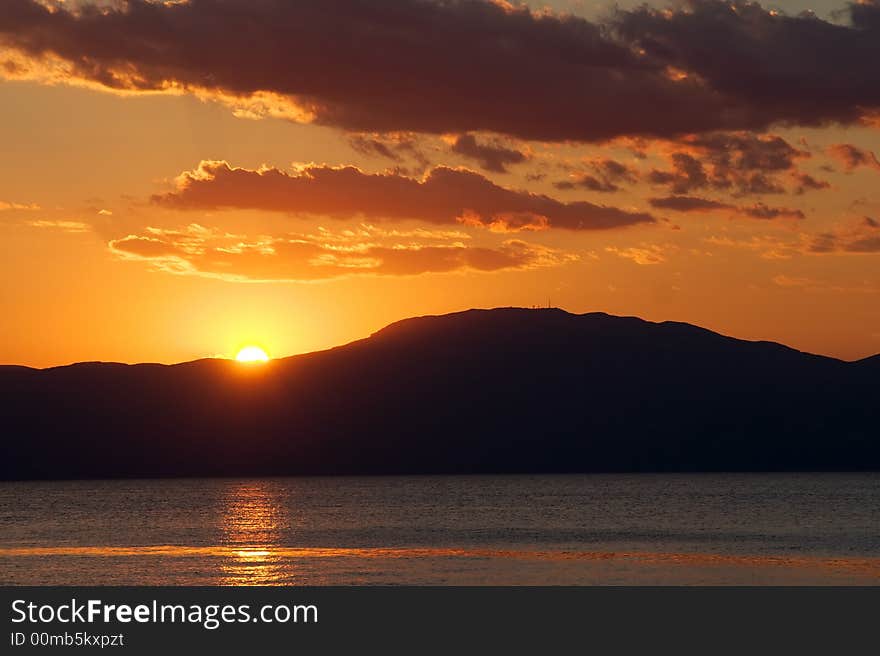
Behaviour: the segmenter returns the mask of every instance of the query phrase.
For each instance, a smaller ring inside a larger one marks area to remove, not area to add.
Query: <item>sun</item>
[[[238,362],[244,362],[248,363],[259,362],[265,362],[269,360],[269,357],[263,349],[257,346],[251,345],[242,348],[237,354],[235,358]]]

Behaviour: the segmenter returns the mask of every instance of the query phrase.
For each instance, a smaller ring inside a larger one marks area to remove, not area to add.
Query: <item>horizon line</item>
[[[515,310],[537,312],[560,312],[575,317],[594,315],[601,315],[617,319],[632,319],[655,325],[674,324],[693,327],[728,339],[755,344],[771,344],[795,351],[805,355],[822,358],[848,364],[855,364],[880,356],[880,352],[852,360],[848,360],[834,356],[801,350],[779,341],[766,339],[748,339],[733,336],[692,323],[678,320],[668,320],[655,321],[634,315],[617,315],[603,311],[573,312],[557,306],[536,306],[531,307],[519,306],[500,306],[485,308],[474,307],[462,310],[437,314],[414,315],[393,321],[364,337],[324,348],[300,352],[278,357],[270,357],[268,362],[259,363],[265,365],[269,363],[328,351],[373,338],[378,334],[395,325],[408,321],[437,318],[459,315],[475,312],[494,312],[506,310]],[[172,367],[211,361],[228,362],[249,367],[254,363],[238,363],[233,356],[206,356],[175,362],[143,361],[136,362],[109,360],[88,360],[76,361],[42,367],[11,363],[0,363],[0,368],[13,368],[43,371],[83,365],[103,365]]]

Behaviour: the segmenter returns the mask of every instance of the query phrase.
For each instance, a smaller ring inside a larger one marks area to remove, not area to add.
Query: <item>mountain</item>
[[[866,370],[871,369],[879,374],[880,374],[880,354],[857,361],[855,364],[860,367],[864,368]]]
[[[329,350],[252,365],[213,359],[175,365],[87,363],[41,370],[18,367],[0,367],[0,419],[4,423],[0,479],[94,477],[485,472],[773,470],[880,470],[878,357],[854,363],[803,353],[775,343],[742,341],[683,323],[656,323],[598,313],[575,315],[559,310],[506,308],[409,319],[391,325],[366,339]]]

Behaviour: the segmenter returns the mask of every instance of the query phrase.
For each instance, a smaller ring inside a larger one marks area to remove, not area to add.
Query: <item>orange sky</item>
[[[505,115],[473,104],[476,130],[444,129],[444,115],[400,119],[401,130],[356,129],[351,116],[367,116],[362,99],[347,95],[341,109],[318,104],[313,123],[296,122],[288,96],[249,95],[237,88],[234,101],[218,90],[158,92],[114,88],[30,50],[12,39],[0,23],[0,201],[1,268],[0,362],[44,367],[84,360],[173,362],[215,355],[231,356],[244,344],[257,343],[275,357],[323,348],[360,338],[399,318],[479,307],[552,304],[574,312],[594,311],[691,322],[740,338],[776,340],[804,350],[852,359],[880,352],[880,167],[880,130],[864,122],[836,119],[817,127],[777,121],[756,129],[714,125],[690,134],[627,135],[638,127],[638,114],[620,127],[610,118],[595,119],[609,134],[580,133],[573,122],[571,139],[528,123],[528,112]],[[664,199],[687,197],[704,205],[684,213]],[[697,161],[708,180],[686,175],[683,162]],[[185,74],[162,63],[162,79]],[[356,79],[341,75],[339,84],[356,85]]]

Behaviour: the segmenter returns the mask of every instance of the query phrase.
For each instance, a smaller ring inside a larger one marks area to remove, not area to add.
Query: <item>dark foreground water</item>
[[[235,480],[168,480],[0,483],[0,584],[10,584],[594,584],[880,584],[880,474],[699,474],[695,475],[619,475],[302,478]]]

